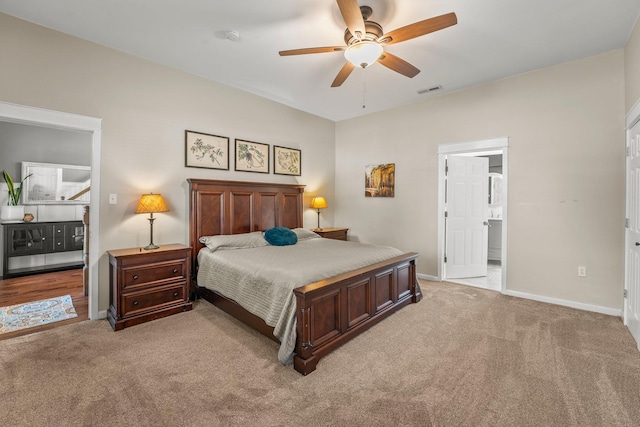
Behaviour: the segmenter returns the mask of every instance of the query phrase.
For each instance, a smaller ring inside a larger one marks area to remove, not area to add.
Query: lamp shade
[[[320,209],[327,208],[327,204],[325,198],[323,197],[314,197],[311,202],[311,203],[310,207],[314,209]]]
[[[151,193],[142,195],[140,199],[137,207],[135,213],[152,213],[165,212],[169,211],[169,210],[163,198],[160,194],[155,194]]]
[[[360,41],[349,46],[344,53],[345,58],[354,65],[358,67],[365,68],[376,62],[383,52],[383,47],[376,42],[370,41]]]

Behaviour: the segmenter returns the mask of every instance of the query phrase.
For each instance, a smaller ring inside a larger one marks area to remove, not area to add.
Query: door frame
[[[503,202],[502,221],[502,238],[501,283],[500,292],[505,293],[507,289],[507,276],[508,208],[508,155],[509,137],[502,137],[493,139],[475,141],[444,144],[438,145],[438,263],[437,280],[443,280],[443,274],[445,266],[444,258],[445,254],[445,219],[444,215],[445,209],[445,164],[446,156],[455,154],[480,155],[490,152],[502,155],[503,169],[503,177],[502,198]]]
[[[102,124],[102,119],[74,114],[9,103],[0,101],[0,121],[12,122],[68,130],[83,131],[91,133],[91,185],[90,214],[89,253],[88,315],[90,320],[100,319],[99,306],[99,234],[100,227],[99,220],[100,182],[100,163]]]

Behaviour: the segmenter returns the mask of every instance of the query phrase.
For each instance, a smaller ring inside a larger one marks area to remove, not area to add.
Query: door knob
[[[489,222],[488,221],[484,221],[483,224],[483,225],[488,226],[489,224]]]
[[[640,246],[640,242],[635,242],[635,246]]]

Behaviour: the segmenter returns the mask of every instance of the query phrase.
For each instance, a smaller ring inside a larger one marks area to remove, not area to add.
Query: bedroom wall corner
[[[335,122],[296,110],[281,104],[102,46],[23,21],[5,14],[0,14],[0,55],[7,59],[0,68],[0,101],[101,118],[102,124],[100,225],[99,310],[106,310],[109,302],[107,250],[143,246],[149,243],[149,226],[146,216],[133,214],[140,195],[151,191],[162,193],[171,211],[158,215],[154,227],[154,243],[188,243],[188,194],[186,178],[196,178],[305,184],[308,191],[323,193],[333,200],[335,157]],[[270,174],[235,172],[232,158],[229,171],[185,167],[185,129],[229,137],[232,153],[235,138],[270,144]],[[302,176],[273,175],[273,144],[302,150]],[[310,199],[305,201],[304,222],[306,227],[315,227],[317,216],[308,206]],[[118,194],[118,203],[113,206],[107,202],[110,193]],[[332,206],[324,214],[328,221],[333,221]]]
[[[625,112],[629,112],[633,108],[636,103],[640,102],[640,19],[639,19],[630,35],[630,36],[624,51],[625,53]]]
[[[438,259],[438,171],[437,148],[439,144],[474,141],[509,136],[509,232],[507,289],[511,291],[620,310],[623,284],[623,230],[619,226],[624,216],[624,50],[619,49],[609,52],[427,99],[408,106],[336,123],[336,175],[338,208],[335,222],[352,228],[351,235],[361,241],[395,246],[401,249],[421,253],[417,261],[419,275],[436,276]],[[394,198],[364,198],[364,165],[395,162],[396,189]],[[576,273],[578,265],[588,265],[588,278],[579,278]]]

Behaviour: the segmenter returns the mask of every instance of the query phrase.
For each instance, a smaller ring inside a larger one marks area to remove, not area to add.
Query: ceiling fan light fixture
[[[345,58],[354,65],[358,67],[365,68],[376,62],[383,52],[383,47],[375,41],[361,41],[352,44],[347,48],[344,54]]]

